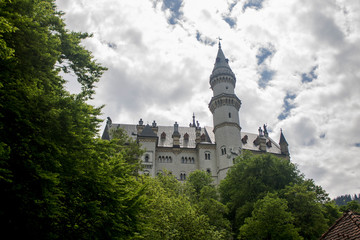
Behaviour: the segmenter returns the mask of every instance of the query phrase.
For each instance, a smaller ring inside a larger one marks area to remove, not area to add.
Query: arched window
[[[185,158],[185,163],[187,163],[187,159],[188,160],[186,156]]]
[[[208,174],[211,174],[211,169],[210,168],[206,168],[208,169],[206,170]]]
[[[149,155],[147,153],[145,156],[145,161],[146,163],[149,162]]]
[[[194,157],[191,158],[191,163],[194,164]]]
[[[158,157],[158,162],[161,163],[162,161],[161,160],[161,156]]]
[[[167,164],[169,161],[168,156],[165,157]]]
[[[185,163],[184,157],[181,158],[181,163]]]
[[[223,146],[221,148],[221,154],[224,155],[226,154],[226,148],[227,147]]]
[[[205,152],[205,160],[210,160],[210,152]]]
[[[169,160],[169,162],[172,163],[172,157],[170,155]]]

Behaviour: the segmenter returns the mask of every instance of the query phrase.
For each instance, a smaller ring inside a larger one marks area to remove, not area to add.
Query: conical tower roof
[[[219,46],[215,62],[214,67],[212,73],[210,77],[210,81],[211,83],[212,79],[220,75],[230,75],[236,82],[235,77],[235,76],[230,67],[228,63],[229,60],[226,58],[222,50],[220,42],[219,41]]]
[[[282,129],[281,131],[279,145],[285,144],[288,145],[288,144],[283,134]]]

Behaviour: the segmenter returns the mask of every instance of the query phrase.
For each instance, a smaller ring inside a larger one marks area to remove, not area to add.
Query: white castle
[[[204,170],[208,172],[214,179],[215,183],[218,183],[225,178],[227,171],[233,164],[235,158],[241,154],[243,149],[249,150],[255,153],[269,153],[289,159],[288,145],[282,132],[281,131],[279,144],[269,137],[266,126],[260,127],[258,134],[243,132],[241,130],[239,118],[239,110],[241,106],[241,101],[236,95],[234,91],[236,82],[236,78],[230,67],[219,42],[219,46],[217,55],[213,70],[210,76],[210,85],[213,92],[213,96],[210,101],[209,108],[213,116],[213,127],[206,127],[201,128],[193,115],[193,120],[189,127],[179,127],[176,121],[174,126],[158,126],[155,121],[150,125],[144,125],[142,118],[137,125],[135,124],[114,124],[109,117],[102,138],[105,139],[111,139],[111,129],[122,128],[131,137],[138,142],[145,151],[142,157],[143,173],[152,176],[162,173],[165,169],[173,174],[181,181],[185,180],[189,173],[197,169]]]

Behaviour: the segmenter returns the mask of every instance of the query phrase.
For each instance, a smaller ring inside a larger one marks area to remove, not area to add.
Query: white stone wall
[[[165,151],[158,147],[155,155],[156,159],[156,165],[155,174],[162,172],[166,169],[166,170],[171,172],[179,181],[181,173],[188,175],[193,171],[197,169],[198,161],[199,161],[197,156],[196,149],[182,149],[178,152],[174,152],[170,150],[169,151]],[[172,161],[164,162],[162,157],[167,158],[165,157],[171,158]],[[186,157],[186,162],[184,161]],[[184,160],[181,159],[184,158]]]
[[[232,94],[234,94],[234,87],[231,83],[227,81],[222,81],[224,82],[217,83],[213,88],[213,96],[216,96],[223,93]]]

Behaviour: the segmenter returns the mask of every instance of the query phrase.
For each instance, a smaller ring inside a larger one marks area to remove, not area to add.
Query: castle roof
[[[149,124],[147,124],[141,133],[141,134],[138,135],[141,137],[157,137],[157,136],[152,129]]]
[[[173,147],[173,142],[172,135],[174,131],[174,126],[157,126],[158,129],[156,134],[152,129],[150,125],[146,125],[143,130],[143,132],[138,136],[143,137],[158,137],[158,143],[157,147]],[[178,131],[180,135],[180,148],[196,148],[196,136],[195,127],[182,127],[178,126]],[[260,151],[259,146],[254,143],[258,136],[258,134],[245,132],[241,132],[241,138],[247,137],[246,143],[242,142],[242,149],[258,152],[256,151]],[[137,136],[137,125],[133,124],[112,124],[110,128],[120,128],[124,129],[128,136],[136,140]],[[204,126],[200,131],[200,135],[205,134],[205,141],[202,141],[201,144],[215,145],[215,136],[213,132],[213,127]],[[266,152],[274,154],[281,154],[281,150],[279,145],[270,137],[266,137],[266,141],[272,143],[267,145]],[[184,136],[187,132],[188,136],[188,140],[185,139]],[[160,136],[165,134],[165,139]]]

